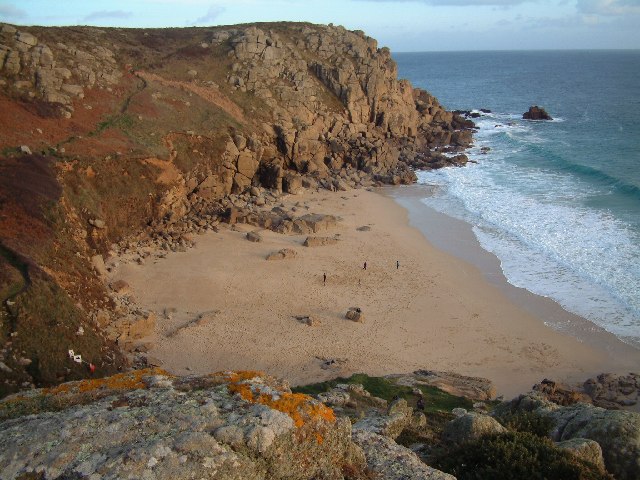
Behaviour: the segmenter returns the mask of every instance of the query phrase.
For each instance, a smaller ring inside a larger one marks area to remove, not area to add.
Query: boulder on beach
[[[351,307],[346,313],[345,318],[346,318],[355,322],[361,323],[364,322],[364,316],[362,310],[358,307]]]
[[[266,260],[272,261],[273,260],[282,260],[288,258],[294,258],[298,255],[296,251],[291,249],[286,248],[280,250],[276,252],[270,253],[266,258]]]
[[[260,242],[262,241],[262,237],[261,236],[258,232],[254,231],[251,231],[246,234],[246,239],[252,242]]]
[[[329,245],[333,245],[338,243],[338,239],[330,237],[318,237],[308,236],[303,244],[303,245],[307,247],[312,247]]]
[[[523,119],[534,120],[552,120],[552,117],[546,112],[544,108],[537,106],[531,106],[528,111],[523,114]]]

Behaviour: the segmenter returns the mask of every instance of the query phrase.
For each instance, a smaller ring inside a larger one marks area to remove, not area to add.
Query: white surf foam
[[[586,208],[583,201],[592,194],[592,186],[583,184],[569,174],[528,167],[524,168],[509,161],[510,157],[522,153],[526,146],[544,140],[531,126],[515,123],[505,126],[501,137],[496,137],[495,118],[480,120],[480,131],[476,138],[476,147],[469,155],[480,164],[419,173],[419,182],[439,185],[438,194],[423,201],[433,208],[471,223],[476,236],[483,247],[497,256],[510,283],[555,300],[571,312],[579,314],[623,339],[640,347],[640,238],[621,221],[606,212]],[[479,149],[483,146],[491,147],[490,155],[481,155]],[[504,137],[504,130],[513,135]]]

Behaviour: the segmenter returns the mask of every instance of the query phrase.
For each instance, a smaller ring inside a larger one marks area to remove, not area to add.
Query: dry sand
[[[409,226],[406,210],[391,199],[375,192],[360,190],[341,193],[309,192],[282,200],[289,206],[299,202],[298,213],[337,214],[343,219],[337,229],[316,234],[340,238],[338,244],[318,247],[301,246],[307,235],[288,236],[262,230],[263,241],[255,244],[244,239],[246,231],[254,229],[244,225],[198,236],[196,248],[142,264],[120,262],[111,277],[128,281],[139,306],[160,313],[151,355],[161,360],[164,368],[176,374],[205,373],[228,369],[262,370],[298,385],[361,372],[374,375],[409,372],[418,369],[444,370],[492,379],[499,393],[508,396],[527,391],[544,377],[576,382],[603,371],[624,372],[640,364],[640,351],[626,352],[625,356],[614,358],[604,349],[595,348],[545,326],[543,321],[511,302],[497,287],[487,282],[475,266],[433,248],[419,231]],[[266,255],[284,248],[296,249],[297,258],[266,262]],[[366,316],[363,324],[344,319],[348,307],[360,307]],[[319,325],[308,326],[294,317],[309,315],[319,320]],[[161,314],[166,309],[174,312],[167,319]],[[370,226],[370,231],[357,231],[357,227]],[[179,330],[200,316],[202,320]],[[327,283],[323,286],[323,273],[327,273]]]

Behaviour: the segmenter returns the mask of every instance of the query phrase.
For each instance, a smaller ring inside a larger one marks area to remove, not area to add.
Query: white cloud
[[[197,24],[213,23],[225,10],[225,8],[221,6],[217,5],[211,5],[206,14],[196,19],[194,23]]]
[[[0,18],[5,19],[21,19],[27,17],[27,13],[23,10],[16,7],[12,5],[0,5]]]
[[[83,18],[84,21],[93,21],[107,19],[124,19],[132,17],[132,12],[128,12],[120,10],[115,10],[111,11],[99,11],[93,12]]]
[[[616,16],[623,15],[631,15],[640,14],[640,0],[578,0],[577,5],[578,11],[587,14]]]

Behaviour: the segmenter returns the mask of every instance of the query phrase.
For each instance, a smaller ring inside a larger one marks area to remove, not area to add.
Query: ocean
[[[640,51],[506,51],[492,52],[394,53],[401,77],[433,94],[447,110],[491,110],[475,120],[478,127],[473,148],[466,153],[475,162],[463,167],[418,173],[419,185],[408,187],[424,193],[423,206],[468,223],[482,248],[496,256],[508,283],[553,300],[565,309],[590,321],[626,342],[640,349]],[[531,105],[541,106],[553,117],[553,121],[528,121],[521,118]],[[549,324],[562,331],[562,325]]]

